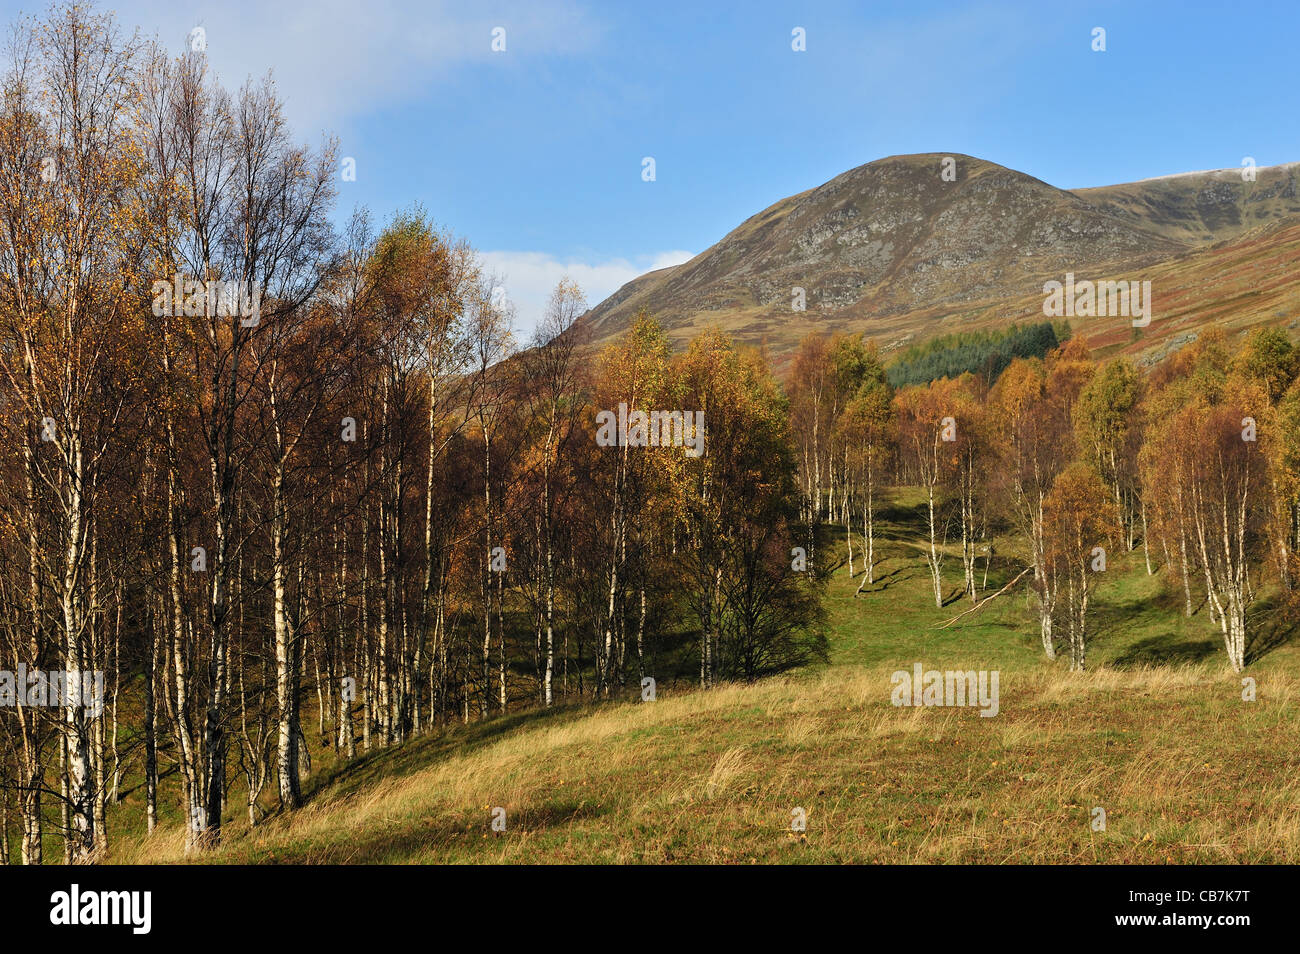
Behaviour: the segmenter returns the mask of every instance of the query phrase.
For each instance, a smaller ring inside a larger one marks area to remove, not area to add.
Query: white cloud
[[[207,0],[177,4],[175,0],[120,0],[112,6],[120,25],[127,33],[138,27],[144,38],[155,38],[176,55],[187,49],[192,28],[203,27],[210,69],[233,91],[249,77],[260,78],[270,69],[297,140],[315,143],[325,131],[341,135],[340,155],[353,155],[349,134],[355,122],[379,111],[398,110],[439,93],[439,86],[456,83],[461,72],[488,63],[510,68],[534,57],[572,56],[598,46],[605,28],[582,9],[582,0],[499,0],[486,12],[478,5],[436,0],[414,4],[391,0]],[[499,251],[482,253],[486,265],[498,274],[516,308],[516,329],[522,341],[531,336],[555,283],[566,275],[579,283],[593,306],[639,274],[689,260],[691,253],[676,251],[601,261],[561,260],[545,252]],[[506,29],[506,53],[492,52],[492,30],[499,25]]]
[[[488,270],[498,275],[507,295],[516,307],[516,332],[521,343],[526,342],[539,322],[549,295],[559,280],[566,276],[578,283],[585,293],[589,304],[593,307],[632,279],[651,271],[683,263],[693,257],[693,252],[674,250],[629,259],[614,258],[599,262],[584,261],[573,259],[563,261],[543,252],[527,251],[490,251],[481,253],[481,257]]]
[[[192,4],[166,0],[121,0],[112,7],[126,32],[138,27],[145,38],[157,37],[166,49],[178,54],[188,48],[190,30],[203,27],[210,66],[228,88],[237,89],[249,75],[259,79],[271,68],[297,138],[314,142],[324,130],[346,135],[348,121],[371,111],[400,105],[431,95],[435,85],[452,78],[454,70],[496,57],[504,65],[537,55],[566,55],[592,48],[601,31],[572,0],[503,0],[486,13],[472,5],[433,0],[414,4],[385,0],[203,0]],[[492,30],[499,25],[506,30],[506,52],[491,52]]]

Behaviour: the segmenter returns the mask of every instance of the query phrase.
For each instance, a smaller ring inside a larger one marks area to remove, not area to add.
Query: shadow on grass
[[[964,585],[955,588],[948,596],[944,597],[942,603],[943,607],[947,607],[960,600],[967,595]]]
[[[1128,669],[1161,664],[1187,664],[1201,662],[1213,656],[1216,651],[1216,644],[1210,640],[1190,640],[1173,633],[1166,633],[1144,639],[1126,648],[1124,652],[1112,659],[1109,664],[1115,668]]]
[[[885,591],[896,583],[911,579],[915,574],[900,575],[915,568],[905,564],[885,574],[876,576],[874,582],[868,584],[859,592],[855,592],[855,597],[861,597]]]
[[[445,857],[454,852],[479,854],[495,848],[501,835],[491,832],[489,815],[484,811],[481,823],[466,824],[448,819],[431,820],[409,819],[389,826],[380,831],[357,833],[345,840],[314,843],[309,840],[283,847],[278,851],[259,852],[250,846],[242,852],[239,861],[254,864],[392,864],[412,861],[416,856],[427,853]],[[542,806],[523,809],[506,817],[511,835],[517,837],[518,833],[535,834],[569,825],[576,821],[600,817],[609,813],[609,809],[583,801],[567,799]]]
[[[918,538],[928,539],[928,507],[924,500],[910,506],[894,502],[886,505],[877,510],[873,523],[875,535],[879,538],[911,542]]]
[[[1205,661],[1223,653],[1221,628],[1210,620],[1208,604],[1203,598],[1195,604],[1192,617],[1185,616],[1186,597],[1178,580],[1172,585],[1165,585],[1155,592],[1139,595],[1111,591],[1093,604],[1088,616],[1090,636],[1113,654],[1107,663],[1118,668],[1158,665],[1179,665]],[[1247,618],[1248,644],[1246,654],[1247,665],[1289,642],[1295,633],[1297,621],[1275,594],[1268,594],[1255,603]],[[1146,634],[1134,639],[1136,633]]]
[[[1248,665],[1290,642],[1295,634],[1298,622],[1293,612],[1273,596],[1259,601],[1249,614],[1247,620],[1248,643],[1244,659]]]
[[[1184,622],[1184,598],[1181,588],[1161,586],[1155,592],[1133,593],[1131,578],[1122,593],[1117,593],[1112,589],[1090,607],[1088,618],[1090,636],[1108,655],[1107,664],[1122,669],[1156,665],[1182,665],[1200,662],[1211,658],[1219,647],[1213,631],[1206,628],[1202,634],[1195,631],[1204,622],[1194,616],[1195,622],[1170,626],[1171,618]],[[1189,624],[1193,631],[1185,631]]]
[[[480,749],[527,725],[535,726],[557,721],[566,721],[592,709],[594,704],[556,705],[549,709],[529,709],[465,725],[457,724],[413,737],[402,743],[360,754],[352,760],[344,760],[303,780],[304,803],[326,794],[331,798],[356,792],[377,782],[403,776],[428,767],[454,754],[460,755]]]

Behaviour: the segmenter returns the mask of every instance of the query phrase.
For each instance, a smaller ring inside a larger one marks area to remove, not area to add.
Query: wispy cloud
[[[486,9],[438,0],[404,5],[390,0],[228,0],[187,5],[168,0],[125,0],[114,5],[119,22],[128,30],[138,27],[145,37],[156,36],[168,50],[183,51],[195,26],[205,30],[209,62],[228,87],[238,88],[248,76],[261,77],[272,67],[287,113],[300,138],[315,139],[324,131],[339,132],[356,117],[436,95],[439,85],[451,81],[459,69],[495,56],[522,63],[534,57],[575,54],[588,49],[599,40],[601,29],[574,0],[505,0]],[[492,53],[492,30],[499,26],[506,30],[506,54]]]
[[[530,337],[542,314],[547,300],[556,283],[565,276],[577,282],[586,294],[589,303],[594,306],[632,279],[651,271],[683,263],[693,257],[693,252],[674,250],[634,258],[614,258],[603,261],[563,260],[542,252],[530,251],[489,251],[481,254],[487,268],[498,275],[507,295],[516,307],[516,330],[522,342]]]

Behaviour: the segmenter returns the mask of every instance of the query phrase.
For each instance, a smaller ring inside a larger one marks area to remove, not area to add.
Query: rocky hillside
[[[1190,245],[1207,244],[1234,238],[1253,228],[1300,215],[1300,162],[1257,169],[1255,182],[1243,182],[1241,169],[1233,169],[1181,174],[1098,188],[1075,190],[1074,194],[1106,213],[1170,239]]]
[[[1132,275],[1197,254],[1215,244],[1280,232],[1277,227],[1300,221],[1299,164],[1258,169],[1255,182],[1244,182],[1239,169],[1183,175],[1067,192],[1020,172],[971,157],[956,155],[956,179],[948,182],[942,174],[944,154],[889,157],[854,169],[812,190],[784,199],[742,223],[715,245],[684,264],[636,278],[593,309],[587,317],[597,343],[618,335],[642,308],[656,316],[680,345],[704,326],[718,325],[742,342],[766,344],[779,361],[816,322],[847,330],[869,330],[887,348],[967,324],[976,315],[987,324],[989,307],[1041,299],[1042,281],[1071,271],[1081,278]],[[792,308],[796,288],[804,289],[806,311]]]

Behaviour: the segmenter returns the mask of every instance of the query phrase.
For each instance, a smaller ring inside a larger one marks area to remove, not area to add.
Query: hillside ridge
[[[766,344],[779,362],[814,321],[838,331],[870,322],[886,337],[905,324],[914,341],[928,332],[915,326],[923,315],[946,320],[997,301],[1016,302],[1039,293],[1043,280],[1069,272],[1100,277],[1180,262],[1208,249],[1285,233],[1286,224],[1300,221],[1299,162],[1257,168],[1254,182],[1241,181],[1241,170],[1212,170],[1084,189],[1063,190],[1024,172],[964,154],[926,153],[885,157],[851,169],[814,188],[781,199],[742,221],[719,241],[685,263],[638,276],[591,309],[584,318],[597,345],[616,337],[642,309],[656,317],[679,348],[706,326],[719,326],[743,344]],[[955,181],[942,178],[947,159],[955,162]],[[931,334],[954,330],[935,321]]]

